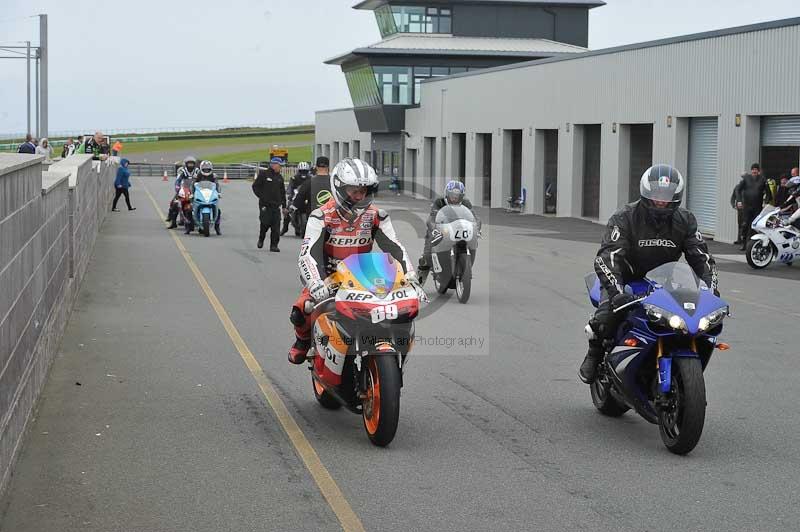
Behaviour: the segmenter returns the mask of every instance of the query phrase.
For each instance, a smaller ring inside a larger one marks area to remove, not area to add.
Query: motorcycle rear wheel
[[[366,397],[362,404],[362,416],[365,429],[370,440],[375,446],[384,447],[389,445],[395,436],[399,420],[400,395],[401,381],[400,370],[395,353],[371,354],[366,361]]]
[[[434,273],[433,277],[434,287],[438,294],[445,294],[449,288],[449,284],[445,284],[440,281],[437,274]]]
[[[706,396],[701,361],[696,358],[674,358],[672,365],[672,380],[669,404],[659,409],[659,430],[662,441],[669,451],[675,454],[684,455],[692,451],[698,443],[703,431],[706,407]]]
[[[762,240],[750,240],[746,247],[746,259],[749,266],[754,269],[762,269],[770,265],[777,254],[777,251],[772,243],[770,242],[765,246]]]
[[[590,386],[590,394],[594,405],[600,413],[606,416],[613,417],[619,417],[629,410],[629,407],[618,402],[610,393],[610,384],[606,382],[604,383],[602,378],[596,378]]]
[[[322,385],[312,378],[312,386],[315,398],[323,408],[330,410],[337,410],[342,406],[340,402],[333,397],[326,391]]]

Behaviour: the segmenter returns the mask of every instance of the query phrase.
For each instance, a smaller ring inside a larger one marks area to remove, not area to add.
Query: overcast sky
[[[113,2],[90,0],[0,0],[0,45],[38,38],[38,18],[28,18],[39,13],[49,14],[50,64],[50,131],[234,125],[313,121],[314,110],[349,106],[351,102],[339,67],[323,65],[322,60],[381,39],[371,12],[350,9],[356,0],[145,0]],[[594,49],[758,22],[800,16],[800,0],[607,0],[608,5],[590,11],[590,48]],[[0,133],[25,131],[25,60],[0,60]]]

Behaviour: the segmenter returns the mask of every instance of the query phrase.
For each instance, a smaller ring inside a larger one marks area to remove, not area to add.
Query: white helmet
[[[311,165],[307,162],[299,162],[297,168],[298,172],[304,172],[302,171],[309,172],[311,169]]]
[[[331,190],[336,203],[338,212],[345,220],[352,222],[365,212],[372,202],[378,187],[378,178],[373,168],[361,159],[345,158],[338,163],[333,170],[330,178]],[[352,188],[366,188],[363,198],[355,200],[349,196]]]
[[[209,160],[204,160],[199,164],[200,173],[206,177],[210,176],[213,172],[213,165]]]

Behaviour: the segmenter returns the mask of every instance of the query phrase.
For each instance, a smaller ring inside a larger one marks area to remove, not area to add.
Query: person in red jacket
[[[378,178],[373,168],[362,160],[346,158],[338,163],[331,174],[331,187],[332,197],[321,207],[313,211],[309,217],[298,261],[301,277],[305,286],[291,310],[290,321],[295,327],[296,341],[289,351],[288,360],[295,365],[303,363],[311,346],[311,327],[318,316],[318,312],[306,313],[306,302],[320,302],[334,295],[331,290],[324,282],[325,278],[336,270],[338,263],[352,254],[367,253],[371,251],[374,243],[401,263],[407,279],[416,290],[419,297],[424,302],[427,298],[419,283],[408,254],[400,242],[387,212],[372,205],[373,198],[378,187]]]

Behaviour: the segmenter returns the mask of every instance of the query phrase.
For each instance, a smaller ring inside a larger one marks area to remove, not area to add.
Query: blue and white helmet
[[[452,204],[457,205],[462,203],[465,193],[465,185],[459,181],[453,180],[447,182],[445,189],[445,198],[448,204]]]

